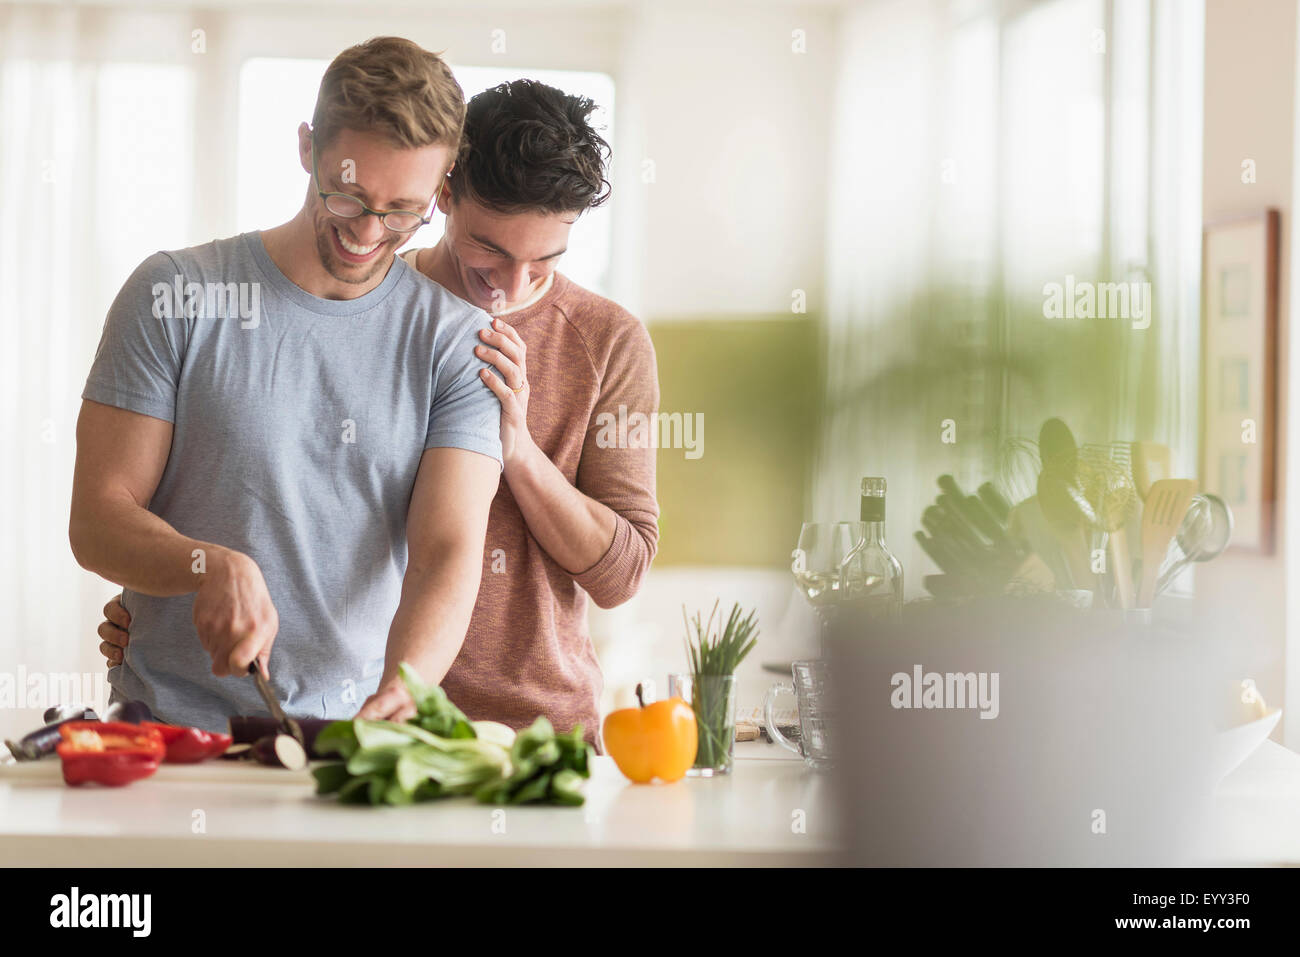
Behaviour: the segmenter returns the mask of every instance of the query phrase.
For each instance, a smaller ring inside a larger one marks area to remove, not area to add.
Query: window
[[[1062,416],[1081,443],[1154,439],[1170,446],[1184,475],[1195,470],[1200,202],[1201,9],[1197,3],[1123,3],[1118,0],[1049,0],[1013,4],[951,3],[866,5],[846,15],[842,28],[848,50],[831,143],[827,317],[828,398],[813,499],[818,516],[854,515],[857,483],[863,474],[912,474],[918,480],[890,489],[890,512],[914,523],[937,492],[926,477],[950,473],[968,489],[1016,470],[1007,439],[1035,439],[1045,417]],[[1071,281],[1145,283],[1146,310],[1160,318],[1140,333],[1120,318],[1050,319],[1044,303],[1048,283],[1062,287]],[[904,567],[931,568],[922,552],[895,534]],[[921,575],[912,575],[908,594],[922,594]],[[944,422],[954,426],[950,445],[940,439]]]

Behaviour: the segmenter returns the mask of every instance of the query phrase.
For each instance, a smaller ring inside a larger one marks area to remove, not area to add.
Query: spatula
[[[1165,479],[1152,482],[1148,490],[1142,516],[1141,538],[1142,552],[1142,576],[1137,598],[1137,608],[1150,608],[1153,599],[1159,570],[1168,551],[1170,543],[1182,523],[1192,499],[1197,491],[1197,482],[1187,479]]]

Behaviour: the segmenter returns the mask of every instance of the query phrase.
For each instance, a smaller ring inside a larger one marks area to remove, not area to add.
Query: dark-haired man
[[[602,608],[617,606],[636,593],[658,547],[658,509],[655,493],[655,450],[648,441],[611,443],[600,423],[656,413],[659,395],[655,354],[644,324],[616,304],[577,285],[555,270],[573,224],[584,211],[604,203],[610,192],[604,173],[609,148],[589,123],[596,104],[532,80],[518,80],[475,95],[468,104],[464,142],[438,206],[446,215],[445,235],[435,247],[404,255],[425,275],[494,315],[492,332],[483,332],[479,356],[496,366],[502,376],[482,375],[502,403],[503,481],[491,508],[484,575],[466,643],[442,685],[468,711],[519,725],[532,713],[546,713],[563,728],[581,720],[594,741],[603,680],[586,625],[586,594]]]
[[[479,94],[468,103],[464,142],[437,205],[446,215],[445,237],[434,247],[404,254],[408,262],[458,296],[494,314],[493,330],[483,330],[479,356],[500,370],[501,380],[483,370],[482,379],[501,399],[504,473],[489,515],[482,581],[466,639],[441,686],[474,719],[497,719],[518,728],[544,713],[561,731],[581,722],[589,741],[597,742],[602,678],[586,625],[586,594],[602,607],[614,606],[634,595],[653,557],[658,540],[654,449],[649,442],[609,443],[601,422],[657,412],[659,394],[654,351],[643,324],[615,304],[582,288],[555,270],[575,220],[609,196],[604,171],[609,148],[589,123],[594,103],[539,83],[522,79]],[[111,662],[126,643],[129,617],[111,602],[99,631]]]

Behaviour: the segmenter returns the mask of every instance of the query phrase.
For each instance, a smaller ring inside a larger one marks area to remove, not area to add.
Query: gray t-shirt
[[[460,447],[501,460],[499,402],[477,375],[486,364],[472,353],[489,317],[396,259],[380,286],[356,300],[323,300],[305,292],[279,272],[256,231],[184,250],[152,254],[131,276],[111,307],[82,398],[167,420],[175,425],[170,455],[149,509],[185,535],[242,551],[258,562],[280,618],[270,661],[271,683],[289,715],[346,718],[376,689],[407,563],[406,514],[423,450],[434,447]],[[133,618],[124,663],[108,672],[115,696],[145,701],[162,720],[222,731],[229,715],[267,713],[250,677],[215,678],[192,623],[193,595],[157,599],[127,590],[123,602]]]

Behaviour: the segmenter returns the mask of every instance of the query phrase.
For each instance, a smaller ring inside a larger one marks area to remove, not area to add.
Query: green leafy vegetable
[[[405,745],[386,745],[358,750],[344,765],[350,775],[363,775],[376,772],[388,772],[394,770]]]
[[[312,773],[317,783],[317,794],[328,794],[337,792],[351,779],[351,775],[344,764],[340,763],[322,765],[314,769]]]
[[[337,753],[344,759],[350,758],[359,746],[352,721],[336,721],[322,729],[316,738],[314,749],[321,754]]]
[[[425,685],[414,670],[403,662],[399,670],[416,706],[418,715],[404,723],[358,719],[334,722],[323,729],[315,741],[317,752],[338,755],[339,761],[314,768],[318,795],[337,794],[340,802],[399,805],[459,795],[476,795],[480,801],[512,804],[547,802],[562,805],[579,805],[584,801],[579,785],[589,774],[589,747],[583,739],[581,725],[558,737],[544,716],[520,734],[495,722],[471,723],[439,687]]]
[[[446,738],[459,739],[476,737],[476,732],[466,715],[452,703],[444,691],[437,685],[426,685],[415,670],[404,662],[399,665],[399,672],[416,706],[417,715],[411,722],[431,733]]]
[[[584,800],[577,783],[589,776],[588,745],[584,742],[582,725],[576,725],[568,734],[557,736],[548,719],[542,716],[517,736],[511,751],[512,774],[504,780],[487,784],[477,790],[476,798],[483,803],[518,804],[545,802],[567,805],[581,805]]]
[[[565,768],[556,772],[550,783],[550,797],[555,803],[569,805],[582,805],[584,798],[580,790],[581,783],[585,775],[581,774],[574,770]]]

